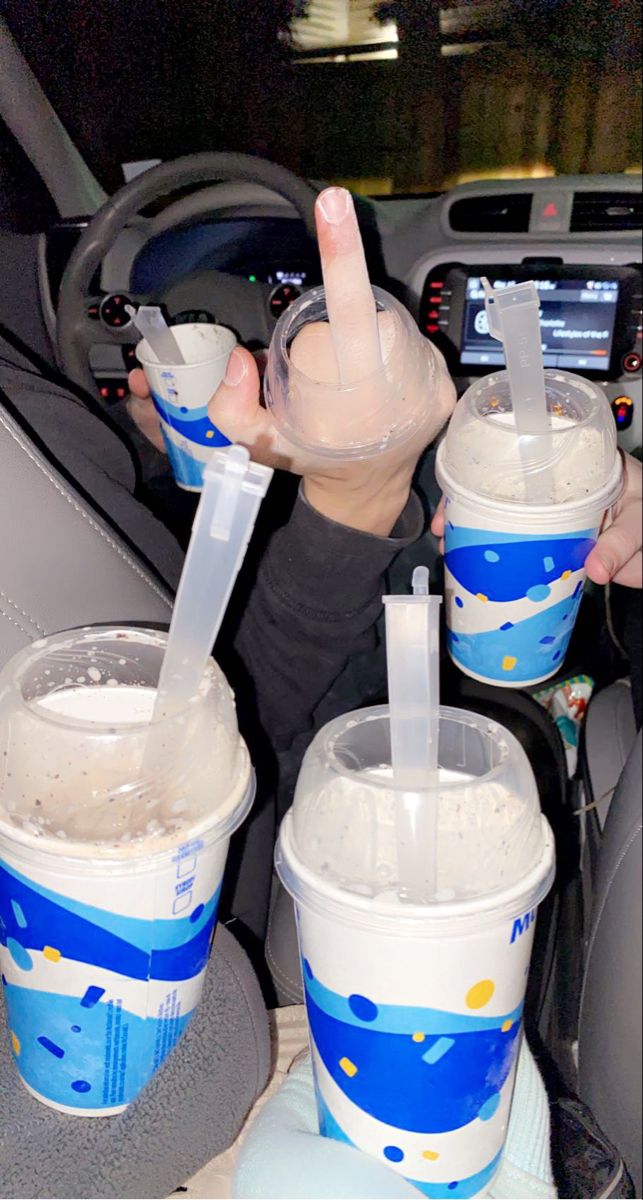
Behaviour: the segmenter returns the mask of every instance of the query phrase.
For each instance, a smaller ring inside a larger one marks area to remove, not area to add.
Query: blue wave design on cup
[[[489,532],[487,542],[451,547],[447,526],[445,563],[451,574],[462,588],[474,596],[481,593],[491,602],[515,601],[529,595],[531,589],[549,585],[567,572],[575,573],[583,568],[586,559],[595,544],[594,531],[587,531],[562,539],[525,540],[521,535],[512,541],[496,541],[494,532]],[[471,531],[459,529],[460,540]]]
[[[392,1160],[397,1164],[405,1163],[404,1178],[422,1193],[433,1200],[444,1200],[445,1196],[454,1197],[458,1200],[468,1200],[482,1192],[492,1179],[499,1167],[502,1151],[497,1154],[489,1164],[476,1174],[460,1180],[449,1179],[439,1182],[429,1183],[415,1179],[412,1174],[413,1168],[401,1148],[383,1145],[381,1151],[383,1159],[389,1166]],[[320,1132],[324,1136],[359,1149],[341,1127],[324,1101],[316,1085],[316,1095]]]
[[[181,1011],[175,994],[170,991],[157,1015],[144,1018],[126,1010],[118,998],[108,998],[100,988],[101,999],[87,1008],[80,997],[37,991],[6,982],[4,992],[13,1055],[23,1080],[38,1094],[57,1104],[88,1110],[125,1105],[134,1099],[153,1075],[182,1035],[192,1015]]]
[[[147,920],[111,912],[78,901],[36,884],[0,861],[0,948],[25,979],[23,985],[3,979],[11,1045],[20,1073],[29,1086],[45,1098],[70,1107],[96,1109],[125,1105],[139,1093],[182,1034],[191,1013],[182,1011],[183,984],[200,976],[207,964],[220,894],[220,884],[206,903],[198,903],[186,917]],[[47,965],[47,979],[55,986],[55,975],[62,962],[74,962],[80,981],[76,995],[64,995],[30,986],[36,952]],[[138,981],[144,996],[147,983],[157,981],[157,993],[164,997],[158,1011],[145,1018],[125,1010],[120,994],[124,982]],[[111,972],[111,982],[106,982],[104,972]]]
[[[444,1133],[458,1130],[477,1118],[487,1121],[499,1107],[501,1089],[508,1079],[516,1058],[521,1022],[514,1017],[481,1018],[462,1014],[438,1013],[444,1022],[435,1033],[436,1010],[386,1006],[399,1010],[396,1030],[383,1028],[379,1005],[368,997],[357,994],[344,999],[357,1019],[349,1021],[338,1018],[336,1005],[321,1007],[330,990],[315,988],[310,963],[303,962],[308,1020],[314,1045],[331,1078],[352,1103],[378,1121],[403,1131],[418,1133]],[[400,1024],[410,1016],[414,1031],[399,1032]]]
[[[448,574],[447,643],[451,657],[463,670],[494,682],[517,686],[549,677],[561,666],[566,653],[582,596],[582,574],[586,558],[595,544],[597,529],[585,529],[572,534],[545,536],[501,533],[458,526],[448,519],[445,531],[445,566]],[[513,611],[502,606],[524,601],[518,620]],[[481,605],[485,606],[483,630],[479,630],[478,620]],[[476,609],[476,616],[468,621],[468,614]]]
[[[205,463],[194,457],[186,450],[172,442],[166,430],[162,429],[166,450],[172,472],[177,483],[189,489],[200,490],[204,485],[204,479]]]
[[[110,970],[130,979],[185,980],[198,975],[206,964],[219,901],[220,885],[207,904],[197,906],[187,919],[145,921],[116,914],[72,900],[34,884],[7,868],[0,861],[0,944],[6,945],[16,964],[24,970],[31,950],[39,951],[52,946],[61,957]],[[26,926],[20,926],[16,914],[15,904],[26,917]]]
[[[582,596],[582,586],[580,583],[574,595],[514,624],[503,622],[498,629],[472,634],[457,633],[447,629],[447,646],[452,659],[463,668],[500,683],[535,680],[553,673],[561,666],[567,651]]]
[[[174,406],[152,391],[152,397],[156,410],[165,422],[179,435],[200,446],[214,448],[232,444],[209,419],[207,405],[193,409]]]

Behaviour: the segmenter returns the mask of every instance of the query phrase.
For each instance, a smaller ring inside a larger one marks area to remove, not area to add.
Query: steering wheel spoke
[[[99,210],[82,234],[70,258],[61,283],[57,319],[59,357],[64,370],[76,382],[96,394],[98,388],[90,367],[89,357],[92,346],[129,344],[140,338],[124,310],[128,299],[138,306],[155,301],[141,294],[123,293],[97,297],[90,292],[91,282],[102,261],[124,228],[149,204],[188,186],[212,182],[239,181],[260,184],[290,201],[299,213],[309,236],[314,236],[314,204],[317,193],[311,186],[285,169],[252,156],[229,153],[205,153],[187,156],[155,167],[130,181]],[[239,282],[229,277],[227,288],[232,307],[240,308],[235,288]],[[192,310],[195,302],[181,303],[180,289],[177,284],[174,298],[181,309]],[[215,297],[214,310],[217,319],[225,323],[225,313],[220,312]],[[252,284],[254,301],[257,306],[262,298],[260,290]],[[262,322],[266,325],[265,300],[263,296]],[[208,310],[210,303],[200,306]]]

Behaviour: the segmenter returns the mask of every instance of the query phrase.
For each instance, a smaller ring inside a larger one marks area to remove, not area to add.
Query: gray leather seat
[[[642,1106],[641,1076],[642,1066],[642,904],[641,735],[639,731],[613,795],[605,818],[593,887],[593,897],[580,1008],[578,1051],[580,1097],[590,1108],[600,1126],[621,1153],[634,1180],[637,1196],[643,1195],[643,1172],[641,1142]]]
[[[56,470],[0,403],[0,665],[27,642],[48,633],[85,624],[120,622],[168,624],[171,611],[171,593],[101,518],[98,512],[88,506],[60,471]],[[83,436],[81,418],[79,436]]]

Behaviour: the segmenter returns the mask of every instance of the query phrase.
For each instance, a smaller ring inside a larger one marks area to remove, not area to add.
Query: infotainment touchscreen
[[[592,371],[606,372],[610,363],[619,295],[619,281],[597,278],[584,279],[560,278],[533,279],[539,295],[544,366],[583,372]],[[466,278],[460,352],[461,364],[481,368],[504,365],[502,346],[489,335],[484,303],[484,292],[480,276],[470,275]],[[508,276],[504,278],[491,278],[490,282],[496,290],[520,281]]]

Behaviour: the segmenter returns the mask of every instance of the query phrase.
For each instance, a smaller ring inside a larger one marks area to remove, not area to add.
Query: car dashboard
[[[487,276],[495,288],[533,278],[540,295],[544,366],[574,371],[593,379],[604,389],[612,407],[622,446],[633,451],[642,443],[641,349],[642,345],[641,229],[643,222],[640,178],[635,176],[584,176],[463,185],[431,198],[382,198],[358,203],[370,229],[369,248],[376,230],[377,260],[371,264],[373,279],[397,292],[415,317],[423,334],[443,351],[460,394],[475,377],[503,366],[502,351],[486,328],[481,277]],[[245,278],[262,292],[266,320],[257,340],[266,342],[278,317],[300,293],[322,282],[317,250],[296,214],[284,201],[244,204],[244,185],[238,184],[238,201],[192,222],[147,237],[143,224],[124,233],[106,258],[95,288],[104,295],[95,318],[102,321],[112,295],[143,292],[160,296],[188,273],[212,270]],[[52,324],[64,262],[84,222],[60,225],[46,237],[41,286]],[[123,396],[126,370],[133,362],[133,347],[102,346],[98,337],[91,364],[105,400]],[[220,321],[213,287],[212,303],[189,312],[190,319]],[[186,312],[168,314],[186,320]]]

